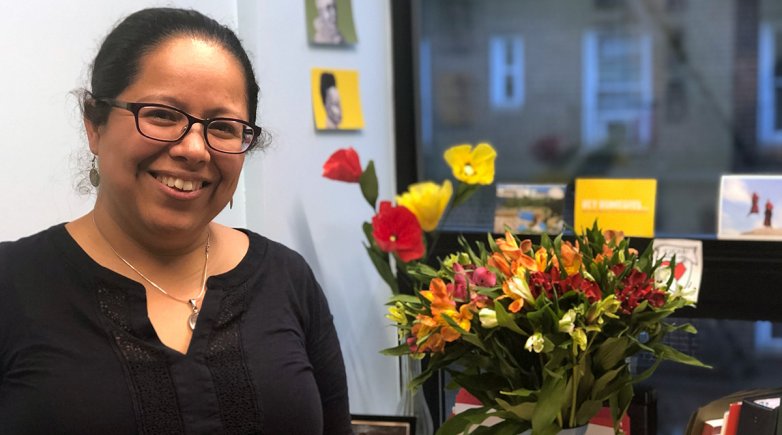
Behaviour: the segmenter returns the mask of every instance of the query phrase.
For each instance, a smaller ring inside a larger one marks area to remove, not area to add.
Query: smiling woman
[[[350,433],[346,383],[341,353],[328,305],[308,266],[298,254],[255,233],[219,225],[212,220],[229,203],[237,187],[246,151],[264,146],[264,131],[255,124],[258,89],[249,59],[233,31],[195,11],[155,7],[127,16],[105,39],[92,65],[91,88],[81,93],[84,124],[93,161],[89,179],[97,189],[96,205],[87,215],[0,247],[0,346],[0,433]]]

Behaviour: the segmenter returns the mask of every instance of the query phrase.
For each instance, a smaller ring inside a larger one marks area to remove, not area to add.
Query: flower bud
[[[479,312],[479,316],[481,324],[484,328],[490,329],[498,326],[497,316],[496,315],[496,311],[488,308],[482,308]]]

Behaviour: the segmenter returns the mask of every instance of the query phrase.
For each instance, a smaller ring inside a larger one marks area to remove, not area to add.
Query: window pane
[[[569,183],[578,177],[646,177],[658,179],[656,235],[715,237],[720,176],[729,173],[774,173],[782,171],[782,96],[771,76],[764,82],[757,80],[763,54],[769,56],[768,74],[774,74],[777,60],[782,59],[782,9],[772,0],[753,2],[712,0],[708,7],[683,1],[574,2],[567,0],[421,0],[416,2],[420,68],[419,85],[430,84],[419,96],[420,119],[419,179],[441,180],[451,175],[441,156],[449,145],[487,141],[497,148],[496,183]],[[488,187],[450,215],[444,229],[484,231],[492,229],[495,193]],[[758,125],[763,111],[769,112],[768,126],[781,136],[761,144]],[[772,24],[774,31],[765,47],[758,40],[758,30]],[[516,36],[523,44],[523,55],[517,56],[514,47]],[[523,60],[519,71],[516,61]]]

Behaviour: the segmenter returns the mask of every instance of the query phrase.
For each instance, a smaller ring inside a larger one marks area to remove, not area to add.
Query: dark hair
[[[167,8],[148,8],[133,13],[120,22],[105,38],[92,64],[91,70],[91,90],[82,93],[81,104],[84,116],[95,125],[102,125],[107,121],[110,107],[102,104],[95,104],[94,98],[114,98],[129,86],[138,75],[141,58],[172,37],[186,35],[203,38],[218,43],[237,58],[244,71],[249,121],[255,124],[259,88],[256,81],[252,66],[247,54],[235,33],[225,26],[195,10]]]
[[[322,100],[325,105],[326,99],[326,94],[329,88],[336,87],[336,79],[333,73],[329,72],[322,72],[320,79],[320,91]]]

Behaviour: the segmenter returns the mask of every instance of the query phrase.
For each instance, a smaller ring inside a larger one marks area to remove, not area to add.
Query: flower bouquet
[[[493,415],[502,421],[491,428],[492,433],[518,433],[531,428],[533,435],[553,435],[562,429],[583,426],[606,404],[610,406],[617,434],[619,421],[627,410],[633,395],[633,384],[648,378],[664,359],[702,367],[703,363],[663,343],[663,338],[672,331],[697,332],[690,324],[676,325],[663,321],[678,309],[690,303],[679,288],[670,289],[675,282],[671,270],[676,266],[653,261],[651,245],[640,255],[619,232],[600,230],[596,223],[572,242],[542,234],[539,246],[506,232],[505,237],[472,246],[461,240],[462,250],[443,259],[438,269],[418,264],[411,272],[430,285],[414,296],[400,294],[391,299],[390,315],[406,342],[385,352],[391,355],[429,356],[427,367],[412,385],[419,385],[440,368],[448,371],[457,384],[479,399],[483,406],[455,415],[440,428],[439,434],[463,433]],[[654,363],[640,374],[631,373],[628,358],[646,351],[654,357]]]
[[[473,245],[460,238],[461,251],[450,254],[435,267],[426,263],[437,240],[436,228],[444,213],[464,202],[481,185],[493,182],[495,152],[488,144],[480,144],[474,148],[464,144],[447,150],[444,156],[458,183],[455,196],[450,181],[416,183],[396,199],[397,205],[382,201],[370,223],[365,221],[366,249],[373,263],[394,294],[389,301],[389,315],[399,334],[399,346],[383,350],[384,354],[428,360],[423,372],[409,383],[415,389],[440,369],[448,371],[454,383],[478,398],[482,405],[451,417],[440,428],[437,434],[478,433],[518,433],[531,429],[533,435],[554,435],[562,429],[583,426],[607,403],[611,408],[616,433],[633,397],[633,384],[648,378],[664,359],[702,367],[703,363],[663,343],[663,338],[673,331],[696,332],[692,325],[667,323],[665,319],[688,302],[672,276],[675,260],[665,266],[652,258],[651,244],[642,254],[631,247],[620,231],[603,231],[596,225],[570,240],[542,235],[538,245],[510,234]],[[359,184],[366,200],[375,211],[377,182],[372,161],[362,170],[356,151],[349,149],[336,151],[324,165],[324,177]],[[646,351],[655,358],[652,366],[640,374],[630,372],[630,357]],[[398,283],[403,277],[413,289],[412,295],[399,292]],[[501,420],[491,428],[479,425],[490,416]]]

